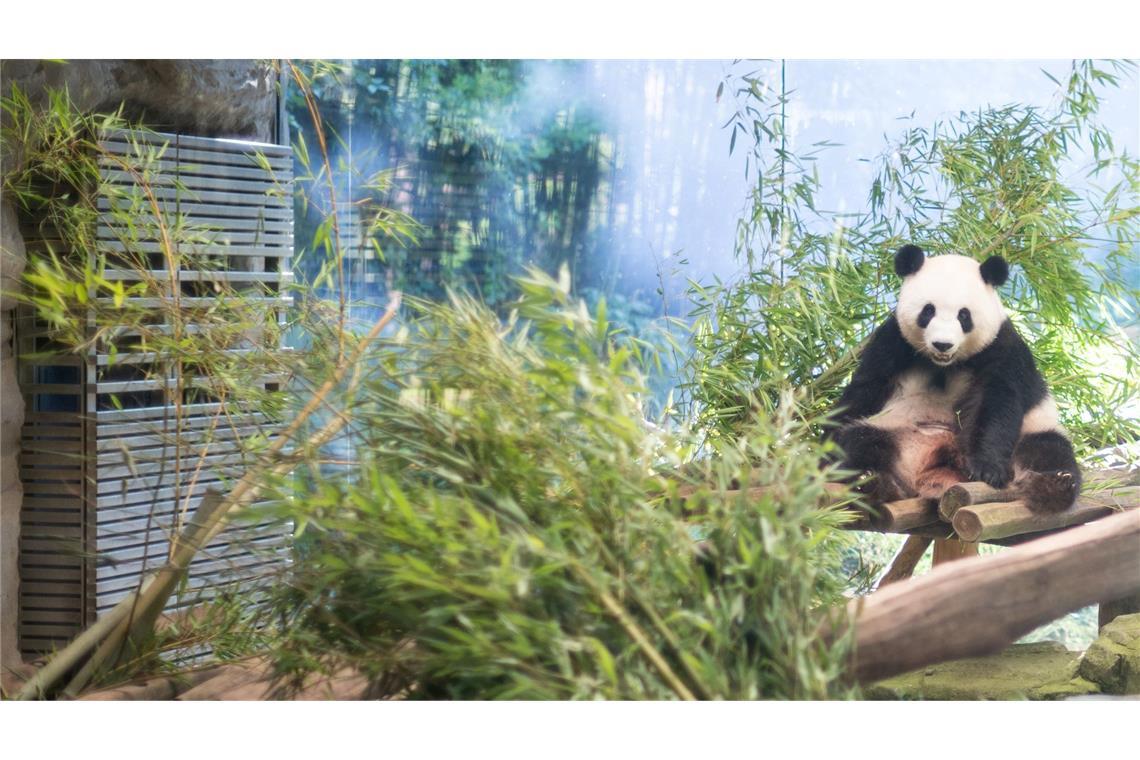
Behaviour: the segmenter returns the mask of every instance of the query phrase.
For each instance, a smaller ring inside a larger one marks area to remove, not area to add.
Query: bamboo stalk
[[[400,293],[395,293],[385,313],[361,339],[350,357],[344,357],[337,365],[332,375],[316,392],[289,425],[266,450],[260,464],[246,471],[231,491],[215,503],[205,496],[193,521],[179,534],[168,562],[85,632],[49,660],[14,697],[19,700],[42,698],[69,672],[82,662],[82,669],[68,685],[68,691],[81,689],[88,678],[121,652],[127,641],[136,641],[147,633],[199,548],[208,545],[224,528],[231,514],[256,499],[269,477],[286,473],[295,463],[293,458],[280,456],[285,447],[352,369],[349,391],[354,389],[360,378],[360,361],[364,352],[396,314],[400,300]],[[336,414],[324,427],[305,441],[305,448],[320,448],[338,434],[349,421],[344,414]]]
[[[121,684],[85,694],[80,699],[88,701],[153,701],[174,699],[179,693],[190,689],[220,674],[227,668],[232,667],[230,663],[215,665],[196,670],[185,671],[166,676],[153,677],[145,680]]]
[[[130,606],[121,602],[84,631],[66,647],[55,654],[28,680],[13,698],[18,700],[37,699],[46,696],[49,688],[57,682],[82,660],[87,653],[95,648],[130,615]],[[143,589],[149,584],[149,580],[143,583]],[[137,595],[136,591],[128,599]]]
[[[607,590],[599,586],[584,567],[574,562],[573,567],[577,574],[596,594],[606,609],[636,642],[646,656],[678,696],[685,701],[695,701],[696,697],[676,674],[661,654],[624,608]]]
[[[1067,527],[1100,519],[1120,511],[1135,508],[1140,504],[1140,486],[1131,486],[1124,488],[1084,496],[1070,509],[1056,513],[1039,513],[1031,511],[1022,500],[1008,502],[981,504],[960,508],[954,516],[952,524],[957,535],[964,541],[974,542],[1004,538],[1020,534]]]
[[[209,526],[219,518],[225,503],[221,493],[210,488],[203,497],[192,518],[175,538],[169,562],[158,570],[151,586],[137,597],[139,602],[102,643],[93,655],[63,690],[63,695],[76,698],[102,665],[122,662],[129,654],[130,644],[139,642],[144,633],[151,630],[168,597],[180,580],[181,572],[175,568],[186,568],[195,554],[208,544],[203,539]],[[148,594],[162,598],[162,606],[143,606],[142,599]]]

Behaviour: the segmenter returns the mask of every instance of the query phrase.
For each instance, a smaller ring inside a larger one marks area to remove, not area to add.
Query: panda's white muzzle
[[[943,366],[951,364],[960,345],[961,327],[956,317],[952,319],[936,318],[927,327],[924,337],[926,346],[931,359],[938,365]]]

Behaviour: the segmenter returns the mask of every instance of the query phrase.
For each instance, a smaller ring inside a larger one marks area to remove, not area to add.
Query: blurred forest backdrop
[[[786,150],[809,156],[819,176],[815,205],[840,215],[863,207],[874,177],[873,160],[887,150],[891,139],[909,127],[1012,102],[1043,107],[1056,103],[1059,88],[1048,76],[1064,81],[1070,61],[802,61],[780,62],[657,61],[386,60],[346,60],[334,74],[315,78],[313,87],[331,142],[339,201],[363,208],[369,201],[404,213],[415,222],[370,244],[359,222],[351,274],[355,297],[379,302],[390,287],[437,298],[448,285],[474,289],[493,305],[510,298],[510,276],[531,263],[551,273],[567,262],[575,289],[590,300],[603,293],[621,316],[686,315],[688,280],[731,279],[744,271],[737,255],[739,219],[749,211],[754,169],[743,136],[731,127],[735,105],[720,84],[750,72],[771,93],[786,92]],[[1099,116],[1121,145],[1135,156],[1140,140],[1137,82],[1126,77],[1117,89],[1102,93]],[[327,215],[328,198],[308,198],[298,217],[298,245],[310,248],[314,232]],[[313,125],[301,94],[294,87],[289,104],[293,130],[316,153]],[[1090,157],[1075,144],[1070,166],[1074,171]],[[300,268],[313,275],[320,264],[310,257]]]

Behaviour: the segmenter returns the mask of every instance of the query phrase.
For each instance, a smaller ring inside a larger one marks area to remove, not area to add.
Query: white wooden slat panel
[[[119,329],[83,356],[51,356],[51,331],[32,314],[24,312],[17,338],[22,355],[40,357],[21,361],[21,389],[28,402],[21,465],[26,495],[22,517],[20,646],[26,654],[36,654],[61,645],[138,584],[144,565],[154,567],[169,547],[171,529],[209,488],[223,488],[242,473],[241,439],[274,431],[265,416],[214,402],[185,404],[177,438],[168,397],[176,386],[154,352],[129,350],[139,330]],[[289,147],[159,133],[114,133],[101,138],[105,195],[97,200],[96,244],[108,257],[107,278],[131,282],[225,283],[263,293],[250,299],[280,320],[293,300],[283,292],[292,281],[292,159]],[[224,532],[194,563],[188,586],[197,598],[207,598],[220,585],[281,567],[289,558],[289,535],[268,534],[264,526]],[[116,253],[150,257],[151,266],[162,266],[160,232],[151,203],[136,184],[139,175],[148,179],[164,222],[191,233],[178,244],[179,272],[158,269],[144,274],[112,266]],[[58,235],[45,227],[28,247],[68,255]],[[178,299],[189,315],[218,303],[198,290]],[[152,296],[133,300],[137,308],[168,308],[169,300]],[[210,389],[210,379],[190,376],[184,386]],[[288,378],[272,374],[257,382],[278,387]],[[113,395],[127,397],[127,408],[115,408],[107,401]],[[111,358],[108,340],[126,347]],[[157,322],[147,330],[169,332],[170,326]],[[184,331],[198,334],[193,323]]]

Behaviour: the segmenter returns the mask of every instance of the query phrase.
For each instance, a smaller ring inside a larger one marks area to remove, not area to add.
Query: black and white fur
[[[1009,276],[1006,261],[995,255],[982,264],[966,256],[942,255],[927,259],[919,247],[907,244],[895,256],[895,269],[903,280],[896,310],[873,334],[853,378],[840,399],[835,420],[840,426],[829,434],[842,451],[844,469],[875,473],[873,499],[883,501],[916,496],[936,498],[956,482],[981,480],[998,489],[1013,485],[1035,512],[1056,512],[1070,507],[1079,493],[1081,477],[1071,444],[1059,424],[1056,406],[1027,346],[1007,318],[996,290]]]

